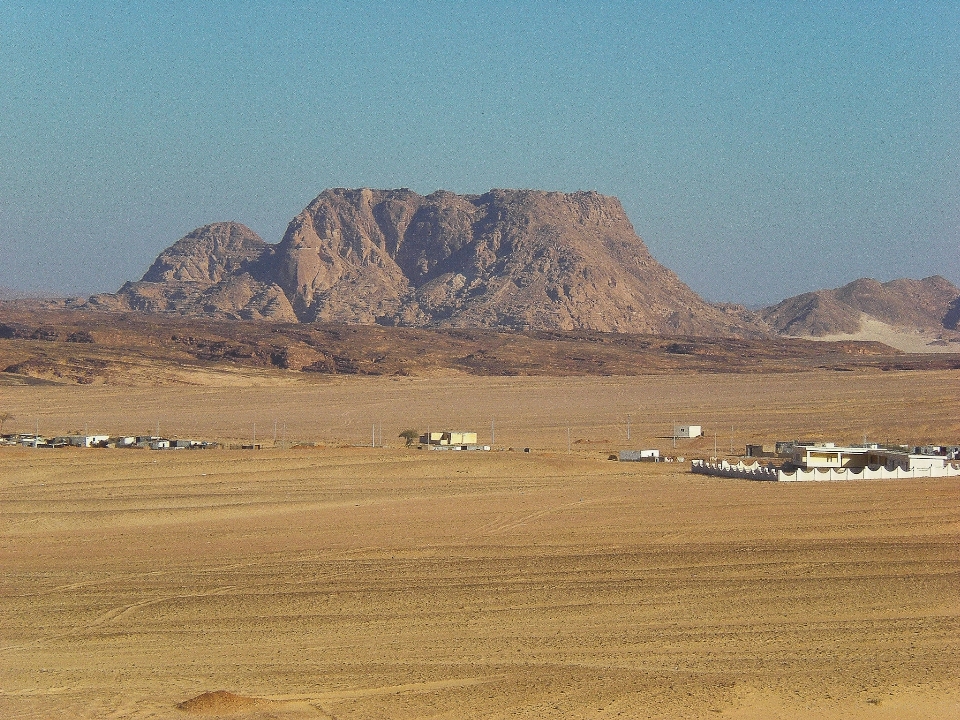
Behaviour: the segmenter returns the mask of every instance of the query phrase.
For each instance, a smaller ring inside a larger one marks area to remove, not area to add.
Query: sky
[[[327,187],[363,187],[482,193],[492,188],[591,190],[619,197],[635,228],[656,258],[707,299],[758,306],[865,276],[884,280],[940,274],[960,286],[960,2],[498,2],[108,2],[4,2],[0,14],[0,289],[79,295],[111,291],[143,274],[159,252],[196,227],[225,219],[245,223],[270,243],[279,242],[289,221]]]

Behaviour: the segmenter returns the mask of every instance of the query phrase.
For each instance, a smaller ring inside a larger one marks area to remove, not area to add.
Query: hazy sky
[[[115,290],[127,279],[138,279],[160,251],[199,225],[222,220],[243,221],[269,242],[279,242],[288,221],[326,187],[368,187],[480,193],[492,188],[592,189],[619,197],[639,234],[657,258],[708,299],[760,304],[868,275],[883,280],[941,274],[960,285],[960,2],[212,2],[4,2],[0,11],[0,287],[82,294]]]

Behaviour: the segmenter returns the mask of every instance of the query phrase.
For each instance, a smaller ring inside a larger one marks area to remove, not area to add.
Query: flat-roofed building
[[[911,452],[904,448],[885,448],[875,445],[845,447],[837,446],[831,442],[818,445],[796,446],[790,461],[794,467],[805,469],[862,469],[867,467],[909,470],[924,470],[942,468],[948,464],[947,456]]]
[[[642,450],[628,450],[620,451],[618,455],[618,460],[626,462],[656,462],[660,461],[660,453],[658,449],[646,449]]]
[[[745,447],[745,453],[746,457],[773,457],[776,453],[776,447],[772,444],[747,444]]]
[[[440,431],[438,432],[430,432],[421,436],[420,443],[426,445],[441,445],[445,446],[458,445],[476,445],[478,442],[478,436],[476,432],[455,431]]]
[[[696,425],[674,425],[674,437],[679,438],[696,438],[702,436],[703,434],[702,426]]]

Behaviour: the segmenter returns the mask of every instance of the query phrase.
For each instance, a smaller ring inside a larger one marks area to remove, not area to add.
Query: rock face
[[[284,321],[296,321],[296,317],[284,293],[263,271],[263,264],[270,256],[272,248],[250,229],[240,223],[226,222],[208,225],[193,231],[159,255],[140,282],[125,284],[116,295],[99,295],[89,299],[92,306],[110,309],[132,309],[147,312],[170,312],[183,315],[223,317],[234,319],[270,319]]]
[[[424,197],[407,190],[379,191],[365,190],[327,190],[293,220],[275,255],[275,276],[302,321],[325,320],[428,326],[582,329],[724,335],[735,324],[727,315],[703,301],[668,270],[655,261],[635,233],[618,200],[587,192],[571,194],[499,189],[480,196],[460,196],[443,191]]]
[[[515,329],[583,329],[608,331],[702,335],[757,335],[763,324],[741,307],[717,307],[707,303],[652,257],[632,227],[618,199],[591,192],[566,193],[525,190],[494,190],[482,195],[458,195],[442,190],[425,197],[409,190],[331,189],[321,194],[292,221],[279,245],[269,245],[238,223],[221,223],[197,229],[162,253],[140,282],[126,284],[116,295],[91,298],[91,304],[195,315],[311,322],[328,321],[430,327],[493,327]]]
[[[784,335],[818,337],[840,334],[853,334],[861,330],[861,317],[866,316],[891,326],[913,330],[956,330],[960,319],[960,289],[942,277],[932,276],[922,280],[899,279],[884,283],[865,278],[857,280],[837,289],[812,292],[790,298],[761,312],[762,317],[777,332]]]
[[[258,235],[244,225],[232,221],[204,226],[192,232],[161,253],[143,277],[142,281],[155,283],[180,282],[217,283],[230,276],[243,273],[263,255],[269,246]]]

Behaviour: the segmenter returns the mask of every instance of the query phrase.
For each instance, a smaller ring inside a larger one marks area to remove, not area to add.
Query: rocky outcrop
[[[410,220],[423,201],[422,197],[410,191],[377,191],[363,190],[327,190],[316,199],[290,223],[283,239],[276,249],[272,275],[289,298],[300,321],[333,320],[346,322],[371,323],[381,319],[393,321],[410,289],[410,283],[394,259],[398,248],[405,239]]]
[[[762,318],[777,332],[784,335],[815,337],[843,334],[856,334],[861,328],[862,317],[866,316],[890,326],[914,331],[919,330],[939,331],[945,329],[956,329],[960,314],[960,289],[941,276],[933,276],[921,280],[899,279],[884,283],[865,278],[854,281],[838,289],[817,291],[796,296],[761,311]]]
[[[246,226],[232,221],[207,225],[192,232],[161,253],[139,282],[127,282],[117,293],[94,296],[87,302],[92,306],[105,309],[123,309],[236,319],[265,319],[283,321],[296,321],[296,316],[282,289],[271,281],[265,269],[273,248]]]
[[[161,253],[143,277],[141,281],[154,283],[179,282],[217,283],[227,278],[247,272],[249,268],[261,259],[268,246],[257,234],[242,224],[233,222],[225,222],[207,225],[192,232]]]
[[[494,190],[482,195],[459,195],[441,190],[425,197],[409,190],[330,189],[320,195],[292,220],[280,244],[270,245],[239,223],[217,223],[195,230],[162,253],[139,282],[128,283],[116,294],[91,297],[88,306],[228,318],[311,322],[328,321],[422,327],[483,327],[517,329],[571,329],[699,335],[755,335],[763,331],[755,315],[738,306],[711,306],[653,258],[632,227],[618,199],[591,192],[565,193],[528,190]]]

